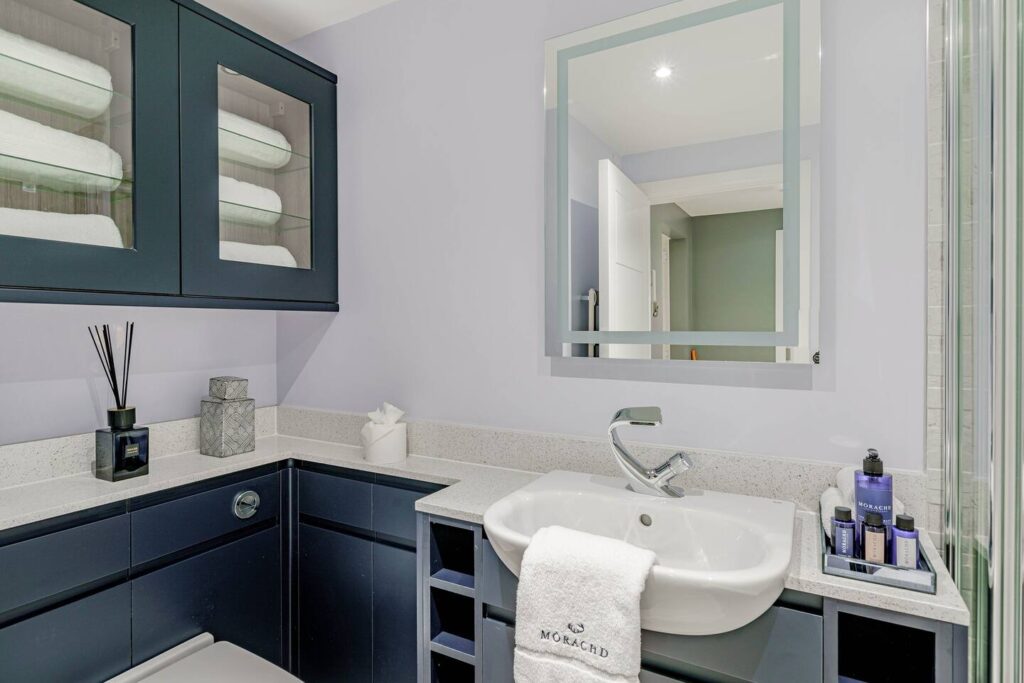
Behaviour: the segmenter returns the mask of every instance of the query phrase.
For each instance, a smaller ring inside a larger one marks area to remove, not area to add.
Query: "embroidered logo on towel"
[[[563,633],[557,630],[551,630],[539,629],[540,641],[549,641],[573,648],[577,648],[586,653],[597,656],[601,658],[607,658],[610,652],[605,648],[589,641],[583,638],[577,638],[576,635],[583,633],[585,628],[583,623],[568,623],[567,630],[571,633]]]

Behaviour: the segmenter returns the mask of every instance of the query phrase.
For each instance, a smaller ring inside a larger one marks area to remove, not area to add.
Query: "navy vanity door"
[[[0,629],[0,681],[7,683],[87,683],[106,680],[131,666],[131,598],[128,584],[122,584]]]
[[[298,648],[298,676],[307,683],[346,681],[370,681],[373,621],[372,606],[372,540],[301,523],[299,527]]]
[[[216,640],[227,640],[276,664],[282,663],[282,588],[280,555],[281,543],[279,527],[273,527],[144,575],[132,581],[132,660],[137,664],[203,632],[210,632]]]
[[[415,550],[379,543],[373,545],[373,679],[375,683],[415,683],[417,674],[416,554]]]

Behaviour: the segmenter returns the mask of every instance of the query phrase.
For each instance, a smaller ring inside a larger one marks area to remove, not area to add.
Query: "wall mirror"
[[[685,0],[547,41],[545,98],[548,122],[548,245],[555,248],[557,293],[547,315],[557,315],[557,355],[627,359],[696,360],[811,363],[816,349],[819,228],[818,190],[820,131],[820,0]]]

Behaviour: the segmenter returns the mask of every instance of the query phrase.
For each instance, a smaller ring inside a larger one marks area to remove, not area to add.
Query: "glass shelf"
[[[133,195],[133,189],[131,181],[124,181],[114,190],[101,193],[97,192],[78,190],[59,190],[39,185],[34,186],[30,183],[0,177],[0,193],[9,196],[15,193],[20,193],[24,195],[33,195],[48,199],[75,198],[87,200],[109,200],[114,203],[132,200]]]
[[[0,90],[0,108],[20,116],[24,116],[23,112],[17,109],[23,108],[36,112],[41,112],[57,118],[62,125],[55,124],[52,119],[48,121],[42,121],[47,125],[71,132],[80,133],[92,127],[96,127],[102,130],[109,130],[124,126],[130,126],[133,122],[132,112],[129,104],[122,113],[113,114],[110,110],[96,117],[80,116],[54,106],[49,106],[27,99],[18,97]]]
[[[6,154],[0,154],[0,178],[54,190],[88,194],[93,194],[113,192],[126,187],[130,189],[132,182],[130,178],[121,178],[93,173],[88,171],[51,164]]]
[[[220,220],[231,225],[281,232],[304,229],[310,226],[311,219],[282,212],[275,212],[255,207],[228,202],[220,201]]]
[[[233,164],[262,173],[277,175],[291,173],[310,168],[310,156],[295,151],[291,151],[223,128],[218,128],[222,149],[224,142],[239,144],[250,147],[259,155],[269,159],[290,155],[286,163],[276,168],[266,166],[250,161],[242,160],[236,157],[224,155],[222,150],[219,157],[221,162]]]
[[[84,119],[89,117],[68,111],[61,107],[61,99],[49,94],[45,91],[55,92],[76,90],[99,101],[106,100],[110,103],[94,118],[99,118],[106,110],[119,105],[130,108],[132,103],[130,96],[112,89],[105,88],[32,63],[23,61],[6,54],[0,54],[0,70],[5,73],[30,73],[37,84],[45,84],[46,88],[22,88],[12,93],[10,81],[0,88],[6,96],[26,101]]]

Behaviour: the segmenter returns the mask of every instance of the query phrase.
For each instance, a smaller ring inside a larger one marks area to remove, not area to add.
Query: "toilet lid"
[[[246,650],[225,641],[219,641],[180,660],[146,678],[146,683],[223,683],[227,681],[246,681],[246,683],[301,683],[301,681],[273,664]]]

